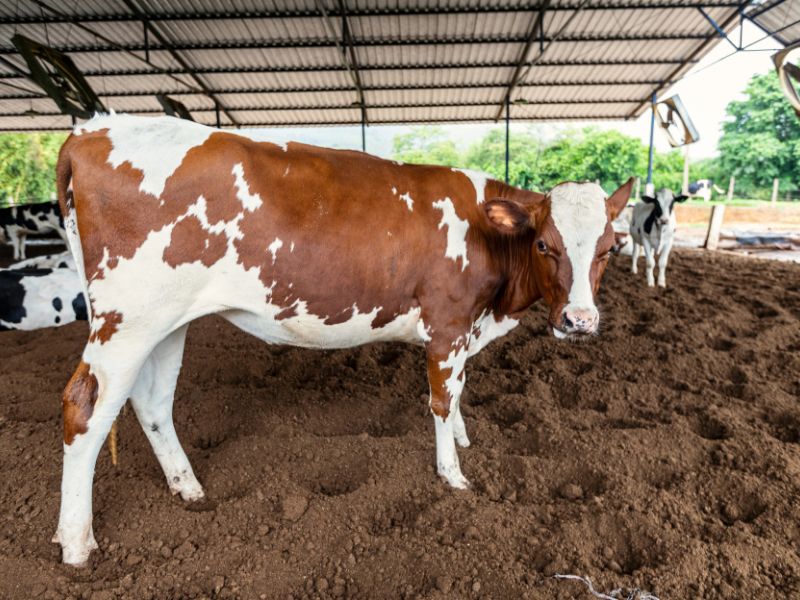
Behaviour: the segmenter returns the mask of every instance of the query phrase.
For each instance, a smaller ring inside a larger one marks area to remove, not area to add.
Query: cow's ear
[[[606,200],[606,204],[610,219],[612,222],[623,211],[630,197],[633,187],[634,179],[632,176],[627,182],[620,187]]]
[[[531,215],[524,205],[515,201],[506,199],[497,198],[484,202],[484,209],[488,222],[497,230],[503,233],[508,234],[520,233],[531,226]]]
[[[642,196],[641,200],[646,203],[654,204],[658,202],[657,201],[656,198],[648,196]]]
[[[688,196],[684,195],[680,195],[676,197],[675,197],[673,201],[676,202],[685,202],[688,198]]]

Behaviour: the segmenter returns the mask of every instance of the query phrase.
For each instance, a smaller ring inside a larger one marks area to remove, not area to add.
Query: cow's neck
[[[528,308],[541,297],[536,282],[532,251],[536,232],[531,230],[525,233],[513,236],[490,235],[490,242],[502,279],[502,283],[495,301],[494,312],[506,315],[512,315]],[[487,186],[487,198],[497,198],[510,199],[528,205],[533,205],[544,201],[544,195],[524,190],[496,181],[491,181]]]

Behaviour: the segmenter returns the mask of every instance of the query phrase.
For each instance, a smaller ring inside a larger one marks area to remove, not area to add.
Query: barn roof
[[[789,0],[768,0],[750,8],[747,12],[747,17],[757,25],[766,33],[770,34],[785,46],[787,46],[800,41],[800,2]]]
[[[0,0],[0,130],[68,129],[72,120],[23,75],[28,68],[9,40],[17,32],[69,54],[107,107],[131,113],[162,113],[155,94],[167,94],[185,104],[198,122],[243,127],[294,125],[357,124],[404,123],[490,121],[501,117],[508,97],[512,120],[620,119],[638,117],[647,107],[652,94],[664,90],[697,63],[721,38],[716,26],[727,32],[738,24],[742,0],[669,1],[665,0],[363,0],[235,0],[223,3],[210,0],[88,0],[66,3],[49,0]]]

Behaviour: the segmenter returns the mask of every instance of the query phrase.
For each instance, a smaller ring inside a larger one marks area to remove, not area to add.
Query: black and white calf
[[[68,268],[54,269],[10,269],[0,270],[0,330],[30,330],[63,325],[78,320],[87,320],[87,311],[81,283],[76,270]]]
[[[13,244],[14,260],[25,259],[25,240],[28,234],[41,234],[55,232],[66,242],[66,236],[63,219],[57,203],[51,202],[0,208],[0,234]]]
[[[675,196],[671,190],[663,188],[656,193],[656,197],[643,196],[641,201],[634,206],[630,229],[633,244],[632,253],[632,273],[638,273],[637,264],[640,248],[644,248],[647,266],[646,265],[647,286],[654,286],[654,270],[656,255],[658,256],[658,286],[666,287],[666,269],[669,255],[673,242],[677,223],[674,211],[675,202],[684,202],[688,197],[681,195]]]

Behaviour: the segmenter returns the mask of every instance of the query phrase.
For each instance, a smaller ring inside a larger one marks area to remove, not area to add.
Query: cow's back
[[[469,178],[448,168],[404,165],[352,151],[332,150],[294,143],[280,146],[174,119],[149,119],[107,116],[88,123],[67,141],[61,159],[69,161],[74,206],[88,281],[103,281],[124,266],[126,283],[137,271],[146,285],[148,276],[163,285],[189,282],[190,293],[208,294],[209,303],[229,307],[237,290],[241,301],[273,303],[281,320],[305,313],[316,315],[329,325],[345,322],[357,315],[371,314],[372,327],[380,327],[415,308],[419,289],[425,282],[446,281],[465,276],[467,250],[452,249],[455,232],[466,245],[466,225],[479,214],[476,190]],[[463,223],[463,232],[452,231]]]

